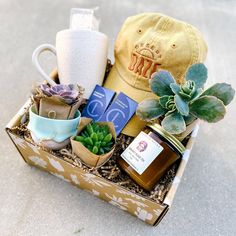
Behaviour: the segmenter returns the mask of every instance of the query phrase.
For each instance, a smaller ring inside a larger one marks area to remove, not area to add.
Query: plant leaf
[[[225,107],[222,101],[217,98],[213,96],[202,96],[193,101],[190,105],[190,113],[195,116],[210,123],[214,123],[222,119],[223,119],[224,116],[226,112]]]
[[[203,89],[202,88],[198,88],[194,93],[191,98],[191,100],[193,100],[200,96],[203,91]]]
[[[177,109],[181,115],[187,116],[189,113],[189,109],[188,104],[185,100],[181,99],[181,97],[180,96],[176,94],[174,98],[175,100],[175,104]]]
[[[160,97],[166,95],[173,95],[173,93],[170,87],[171,82],[172,83],[175,83],[175,81],[173,77],[170,72],[164,70],[153,74],[150,80],[150,83],[151,89],[153,92],[154,93]]]
[[[167,116],[173,113],[174,112],[176,112],[176,107],[175,109],[169,110],[168,111],[165,115],[166,116]]]
[[[216,84],[209,88],[205,91],[203,92],[201,96],[209,95],[210,96],[214,96],[223,101],[224,105],[228,105],[233,99],[235,94],[235,90],[229,84],[225,83],[216,83]]]
[[[207,69],[204,64],[200,63],[196,63],[196,64],[191,65],[188,70],[186,74],[186,80],[191,80],[195,82],[196,88],[202,88],[204,85],[207,79]]]
[[[174,94],[178,94],[180,91],[180,86],[179,85],[175,83],[171,83],[170,86],[171,89]]]
[[[190,114],[189,115],[184,117],[185,123],[187,125],[191,124],[193,121],[197,119],[196,117]]]
[[[169,96],[167,95],[160,97],[159,101],[160,105],[164,108],[166,108],[166,103],[168,102],[169,98]]]
[[[189,95],[180,90],[179,95],[183,98],[187,100],[190,100],[191,99],[191,95]]]
[[[167,110],[162,107],[159,102],[159,100],[155,99],[147,99],[138,104],[138,107],[136,111],[136,115],[137,115],[143,120],[148,121],[156,119],[161,116],[165,114]]]
[[[176,111],[176,112],[173,113],[167,116],[163,119],[161,123],[164,129],[170,133],[173,134],[179,134],[185,131],[186,129],[186,127],[184,119],[182,115]]]

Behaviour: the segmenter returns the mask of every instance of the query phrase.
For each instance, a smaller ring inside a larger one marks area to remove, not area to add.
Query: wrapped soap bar
[[[89,99],[87,104],[85,108],[83,109],[82,114],[83,117],[87,117],[93,119],[94,121],[98,121],[102,116],[103,115],[110,104],[112,100],[115,95],[115,92],[109,89],[103,87],[97,84]]]
[[[138,103],[123,93],[121,92],[111,104],[104,114],[101,118],[100,121],[111,122],[113,122],[115,127],[117,137],[119,135],[122,130],[134,114],[138,105]]]

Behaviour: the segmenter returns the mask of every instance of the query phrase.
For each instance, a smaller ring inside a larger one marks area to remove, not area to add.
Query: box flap
[[[187,163],[196,137],[199,129],[199,122],[200,124],[199,120],[198,123],[196,125],[186,146],[186,149],[184,153],[177,171],[176,175],[168,192],[163,202],[163,203],[169,205],[167,206],[171,206],[172,203],[177,189],[180,182],[185,168]]]
[[[22,117],[25,113],[29,107],[31,103],[31,99],[29,98],[27,101],[20,109],[17,113],[10,121],[6,126],[6,129],[11,129],[13,127],[17,126],[19,123]]]

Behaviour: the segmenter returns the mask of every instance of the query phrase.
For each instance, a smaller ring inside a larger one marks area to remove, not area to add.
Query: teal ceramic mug
[[[48,118],[37,115],[35,111],[36,111],[34,105],[30,107],[29,114],[29,120],[28,129],[30,130],[32,138],[36,144],[39,144],[47,148],[54,150],[58,150],[66,146],[70,141],[70,137],[75,135],[77,131],[77,128],[80,122],[81,116],[80,112],[78,110],[75,114],[75,115],[74,119],[63,120],[53,119]]]

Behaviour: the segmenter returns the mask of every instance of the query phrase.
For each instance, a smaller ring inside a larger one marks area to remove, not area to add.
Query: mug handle
[[[55,56],[57,55],[56,50],[56,49],[53,45],[49,44],[43,44],[41,45],[35,49],[32,55],[32,61],[36,68],[43,77],[43,78],[47,80],[47,82],[53,86],[57,84],[44,72],[44,71],[41,66],[39,62],[39,57],[41,53],[45,51],[49,51],[55,55]]]

